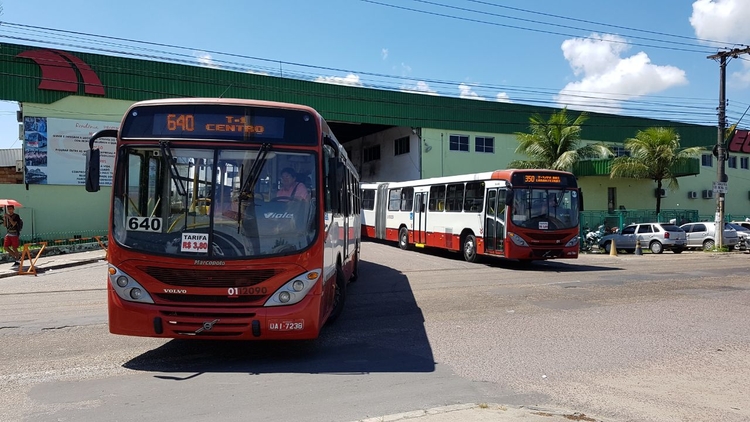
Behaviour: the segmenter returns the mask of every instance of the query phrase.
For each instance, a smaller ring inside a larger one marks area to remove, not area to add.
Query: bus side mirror
[[[99,182],[100,178],[100,150],[96,149],[93,149],[86,151],[85,186],[87,192],[96,192],[100,190],[100,186]]]
[[[100,190],[100,186],[99,182],[100,176],[100,150],[94,148],[94,142],[98,139],[108,137],[117,138],[118,134],[118,130],[108,129],[97,131],[89,140],[89,149],[86,153],[85,182],[85,187],[88,192],[96,192]]]
[[[505,204],[512,204],[514,199],[514,195],[513,190],[509,189],[506,192]]]

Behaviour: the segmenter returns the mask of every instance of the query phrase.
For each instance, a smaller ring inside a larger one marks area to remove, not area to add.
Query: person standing
[[[3,216],[3,225],[7,228],[7,233],[4,239],[3,245],[7,253],[14,258],[14,262],[13,266],[19,266],[20,262],[21,254],[18,250],[20,243],[20,234],[23,228],[23,221],[18,214],[15,214],[15,207],[9,204],[6,208],[7,212]]]

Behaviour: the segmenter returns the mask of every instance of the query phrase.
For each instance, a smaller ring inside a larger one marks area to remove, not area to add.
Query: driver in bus
[[[293,199],[298,200],[309,200],[309,193],[307,187],[301,182],[297,181],[297,172],[291,168],[284,168],[281,172],[280,176],[281,183],[281,187],[276,194],[276,199],[282,201],[288,201]]]

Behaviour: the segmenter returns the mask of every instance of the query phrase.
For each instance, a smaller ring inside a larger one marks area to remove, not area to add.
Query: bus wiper
[[[261,170],[265,163],[266,157],[271,148],[271,144],[267,143],[263,143],[259,149],[256,159],[253,163],[242,186],[239,191],[238,200],[238,209],[237,218],[238,224],[242,219],[242,201],[246,198],[254,200],[254,195],[251,193],[254,192],[256,183],[259,178]]]
[[[175,186],[178,194],[187,197],[187,192],[181,177],[177,168],[176,163],[169,147],[169,141],[160,141],[159,144],[162,155],[165,157],[168,163],[170,174],[172,179],[176,181]]]
[[[242,194],[248,195],[248,193],[254,192],[255,186],[260,175],[260,171],[264,166],[266,157],[271,148],[271,144],[265,143],[259,148],[257,157],[249,171],[244,183],[239,191]]]

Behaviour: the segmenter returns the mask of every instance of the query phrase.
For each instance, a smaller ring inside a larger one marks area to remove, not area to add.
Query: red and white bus
[[[110,332],[124,335],[178,338],[227,339],[316,339],[324,323],[338,318],[344,307],[347,283],[357,277],[360,248],[360,194],[358,173],[323,118],[311,107],[283,103],[226,99],[169,99],[138,102],[129,108],[118,130],[99,131],[91,139],[87,159],[86,187],[90,192],[99,190],[100,150],[94,145],[98,138],[115,138],[117,144],[112,186],[108,255],[108,299]]]
[[[583,199],[574,174],[566,172],[537,169],[514,169],[401,182],[362,183],[362,231],[364,237],[396,241],[403,250],[413,245],[417,247],[432,247],[461,251],[467,261],[474,262],[479,255],[496,256],[524,261],[579,257],[579,212],[583,210]]]

